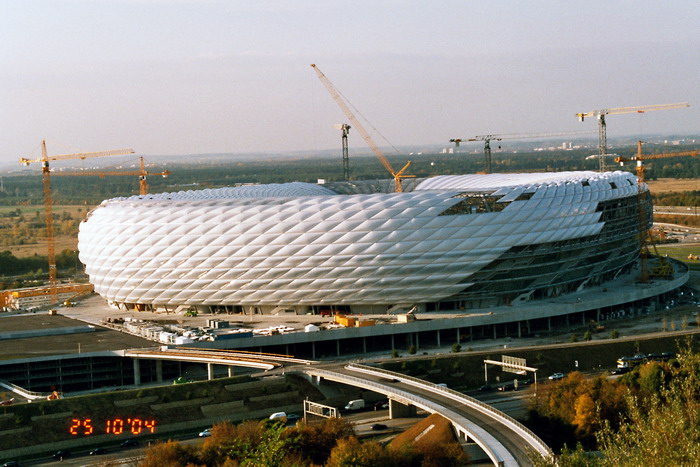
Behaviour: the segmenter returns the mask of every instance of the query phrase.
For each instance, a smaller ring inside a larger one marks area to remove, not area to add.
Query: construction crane
[[[341,131],[342,137],[342,152],[343,168],[344,180],[349,182],[349,166],[348,143],[348,137],[351,126],[347,124],[338,124],[333,127]]]
[[[69,171],[53,172],[53,176],[96,176],[100,178],[103,178],[107,176],[139,176],[139,195],[147,195],[148,191],[147,176],[151,175],[160,176],[166,178],[172,173],[168,170],[160,172],[148,172],[145,168],[144,158],[140,157],[140,171]]]
[[[53,203],[50,178],[51,174],[49,161],[83,159],[106,156],[131,154],[135,153],[133,149],[123,149],[93,152],[48,156],[45,140],[42,140],[41,146],[42,154],[41,158],[35,159],[20,158],[20,163],[28,167],[31,163],[40,162],[42,166],[43,190],[47,239],[48,259],[49,285],[51,300],[51,304],[58,302],[56,265],[52,207]]]
[[[606,168],[605,158],[608,156],[607,151],[606,122],[606,115],[634,113],[642,114],[650,111],[665,110],[689,107],[689,103],[662,104],[644,106],[624,107],[596,110],[589,112],[575,114],[582,123],[586,117],[597,117],[598,121],[599,144],[598,153],[600,171],[604,172]]]
[[[590,134],[590,131],[580,131],[578,132],[537,133],[524,134],[501,134],[481,135],[470,138],[458,139],[450,139],[450,142],[455,143],[456,147],[459,147],[461,142],[467,142],[484,141],[484,151],[486,168],[485,173],[492,173],[491,156],[491,150],[490,141],[498,141],[506,139],[548,138],[547,137],[582,135]]]
[[[647,214],[644,201],[645,172],[644,161],[649,160],[676,157],[684,157],[686,156],[697,157],[700,152],[696,150],[671,153],[643,154],[642,148],[644,141],[637,141],[637,154],[632,157],[619,157],[615,158],[615,162],[624,165],[625,162],[636,162],[636,170],[638,185],[638,205],[640,240],[640,282],[647,283],[650,277],[662,277],[667,278],[673,276],[673,267],[663,257],[659,256],[657,249],[650,230],[646,228],[647,224]],[[650,255],[648,246],[651,245],[654,251],[654,255],[659,259],[659,265],[651,270],[651,274],[647,265],[647,260]]]
[[[346,116],[361,135],[367,144],[372,150],[382,164],[391,174],[394,179],[395,192],[403,192],[401,179],[405,178],[412,178],[416,176],[412,175],[405,175],[404,173],[411,164],[410,160],[399,172],[395,171],[388,160],[351,110],[340,93],[330,80],[325,76],[315,64],[310,65],[315,71],[319,79],[324,85],[333,99],[334,99]]]

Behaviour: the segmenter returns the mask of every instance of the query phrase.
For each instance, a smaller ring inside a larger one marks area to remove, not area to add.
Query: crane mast
[[[647,264],[649,255],[649,244],[653,248],[655,256],[659,259],[659,266],[651,271],[653,276],[670,277],[673,273],[673,268],[663,257],[659,256],[657,249],[650,230],[647,227],[647,214],[644,199],[645,172],[644,161],[649,160],[676,157],[684,157],[686,156],[697,157],[700,152],[696,150],[671,153],[644,154],[642,149],[643,141],[637,141],[637,154],[631,158],[621,157],[615,158],[615,162],[619,163],[623,166],[625,162],[636,162],[636,172],[638,184],[638,204],[640,247],[640,282],[647,283],[650,277],[650,272]]]
[[[369,134],[361,124],[333,84],[321,71],[315,64],[311,64],[319,79],[324,85],[331,96],[363,138],[367,144],[377,157],[386,170],[390,172],[394,179],[395,192],[403,192],[401,179],[406,178],[413,178],[413,175],[403,175],[412,162],[410,161],[400,170],[397,173],[393,168],[388,160]]]
[[[544,133],[539,133],[501,134],[480,135],[469,138],[460,138],[450,139],[450,142],[455,143],[456,147],[459,147],[461,142],[467,142],[484,141],[484,152],[486,169],[485,173],[492,173],[491,152],[490,141],[499,141],[507,139],[547,138],[546,137],[581,135],[590,134],[590,131],[579,131],[577,132],[566,132]]]
[[[342,155],[343,169],[344,180],[349,182],[349,160],[348,139],[349,131],[351,128],[351,126],[347,124],[337,124],[334,128],[341,130]]]
[[[53,203],[51,185],[51,173],[49,161],[56,160],[84,159],[88,158],[114,155],[133,154],[133,149],[124,149],[96,152],[81,153],[49,156],[46,147],[46,141],[42,140],[41,146],[42,156],[38,159],[34,159],[20,158],[20,163],[26,166],[34,162],[40,162],[42,166],[42,171],[44,204],[47,244],[49,283],[50,296],[52,304],[58,302],[55,244],[52,207]]]
[[[148,191],[147,176],[152,175],[161,176],[165,179],[172,173],[168,170],[156,173],[154,172],[148,172],[145,168],[144,158],[140,157],[140,171],[72,171],[54,172],[53,176],[96,176],[100,178],[104,178],[107,176],[139,176],[139,195],[147,195]]]
[[[597,117],[598,121],[599,145],[598,150],[599,168],[603,173],[606,169],[605,157],[607,157],[607,150],[606,121],[605,116],[618,114],[637,113],[642,114],[650,111],[665,110],[688,107],[690,106],[686,101],[685,103],[663,104],[640,106],[624,107],[596,110],[589,112],[575,114],[582,123],[586,117]]]

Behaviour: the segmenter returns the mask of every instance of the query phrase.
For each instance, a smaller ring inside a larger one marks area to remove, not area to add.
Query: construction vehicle
[[[634,113],[642,114],[650,111],[665,110],[689,107],[689,103],[683,103],[665,104],[642,106],[624,107],[596,110],[589,112],[575,114],[582,123],[586,117],[597,117],[598,121],[599,143],[598,154],[600,171],[603,172],[607,169],[605,160],[609,155],[607,151],[606,120],[606,115]]]
[[[40,162],[42,166],[43,189],[47,240],[49,282],[50,294],[52,303],[58,303],[58,296],[56,288],[57,282],[55,250],[55,242],[53,228],[53,217],[52,208],[53,204],[50,178],[51,176],[50,161],[64,160],[85,159],[90,158],[116,155],[133,154],[134,149],[124,149],[94,152],[80,153],[48,156],[46,145],[46,141],[42,140],[41,146],[42,154],[41,158],[35,159],[20,158],[20,163],[28,167],[30,163]]]
[[[547,138],[549,137],[583,135],[592,133],[589,131],[582,131],[578,132],[559,132],[555,133],[505,134],[501,134],[479,135],[474,137],[461,139],[459,138],[449,140],[454,143],[456,147],[459,147],[461,142],[467,142],[484,141],[485,170],[486,174],[492,173],[491,154],[491,150],[490,141],[499,141],[507,139]]]
[[[643,154],[642,148],[644,141],[637,141],[637,154],[631,158],[623,157],[616,157],[614,161],[622,165],[626,162],[636,162],[636,172],[638,184],[638,207],[640,238],[640,265],[641,273],[639,281],[643,283],[647,282],[651,278],[657,277],[662,278],[672,278],[673,274],[673,267],[665,258],[659,255],[650,229],[646,229],[648,212],[647,214],[645,207],[645,172],[644,161],[649,160],[674,157],[683,157],[687,156],[696,157],[700,152],[696,150],[671,153]],[[650,256],[649,245],[651,245],[658,260],[658,264],[650,269],[648,268],[647,263],[648,257]]]
[[[412,162],[408,161],[402,169],[397,172],[393,168],[388,160],[369,134],[361,124],[337,89],[333,84],[320,70],[315,64],[310,65],[315,71],[319,79],[324,85],[333,99],[334,99],[346,116],[357,130],[388,172],[389,171],[394,179],[395,192],[403,192],[401,179],[416,177],[413,175],[406,175],[404,174]]]
[[[107,176],[139,176],[139,195],[148,195],[148,186],[146,177],[150,175],[161,176],[165,179],[172,173],[168,170],[160,172],[148,172],[145,168],[144,158],[140,157],[140,171],[68,171],[54,172],[53,176],[96,176],[100,178],[104,178]]]

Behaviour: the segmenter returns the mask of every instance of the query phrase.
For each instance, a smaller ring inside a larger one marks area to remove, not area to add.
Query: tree
[[[689,347],[678,355],[678,367],[673,369],[672,376],[667,385],[662,385],[658,392],[645,397],[628,394],[625,401],[628,408],[625,417],[618,429],[607,420],[603,420],[602,427],[596,434],[598,448],[603,455],[599,458],[587,456],[580,445],[573,451],[563,450],[556,462],[558,466],[577,466],[634,467],[642,465],[651,467],[680,466],[696,466],[700,455],[700,354],[692,354]],[[552,466],[554,461],[541,459],[534,463],[539,466]],[[658,375],[658,370],[650,368],[649,375]]]
[[[576,426],[577,434],[586,436],[591,434],[596,424],[597,417],[595,404],[591,396],[587,393],[583,393],[576,399],[575,406],[575,414],[572,423]]]
[[[144,460],[138,465],[141,467],[161,467],[165,466],[172,467],[203,465],[199,461],[196,451],[196,447],[183,445],[175,441],[170,440],[166,442],[159,442],[147,449]]]
[[[319,465],[323,464],[328,458],[332,450],[341,439],[348,438],[355,435],[352,423],[343,418],[329,418],[313,425],[305,424],[299,424],[288,431],[288,436],[295,438],[295,444],[293,448],[297,453],[314,464]]]
[[[338,441],[337,445],[333,448],[326,464],[327,467],[348,467],[352,466],[361,467],[369,466],[396,467],[402,467],[404,464],[398,462],[391,454],[380,445],[373,441],[360,442],[356,437],[352,436]]]

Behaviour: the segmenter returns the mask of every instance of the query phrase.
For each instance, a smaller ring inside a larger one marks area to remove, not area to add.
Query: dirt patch
[[[662,178],[652,181],[647,181],[649,188],[652,193],[658,193],[681,192],[698,190],[700,186],[700,179],[697,178],[693,179],[681,179]]]
[[[418,422],[392,440],[389,447],[400,447],[408,443],[415,444],[419,444],[432,445],[457,441],[450,421],[439,414],[435,413]]]

